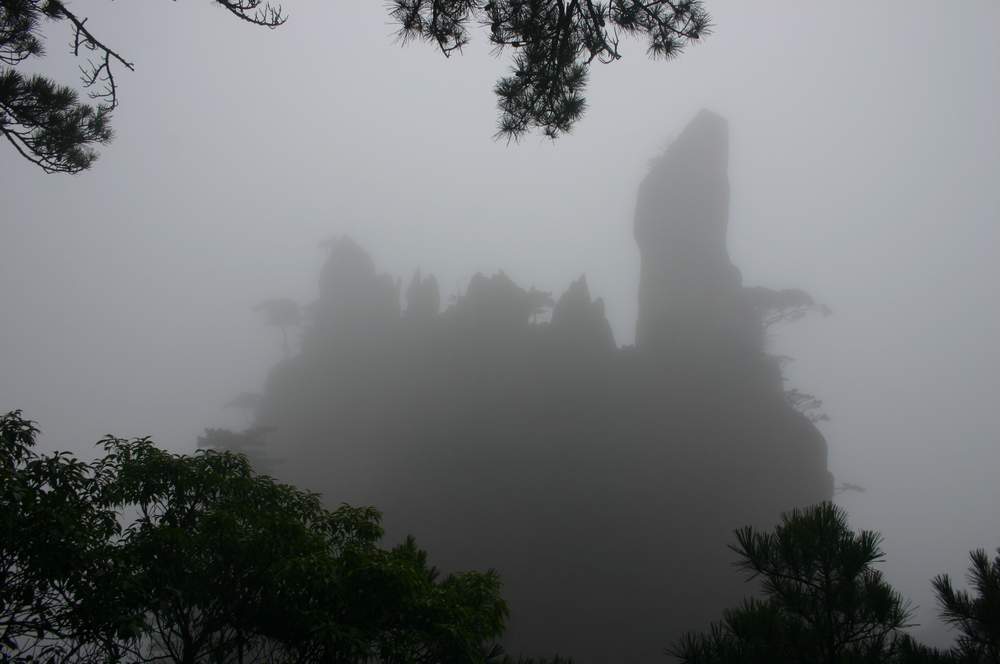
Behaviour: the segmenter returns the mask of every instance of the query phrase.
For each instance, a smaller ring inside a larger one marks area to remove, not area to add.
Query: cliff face
[[[662,661],[662,649],[683,630],[701,628],[746,592],[726,550],[734,528],[747,524],[770,525],[782,511],[832,497],[832,481],[826,467],[826,444],[818,430],[787,402],[777,361],[764,353],[763,318],[785,308],[812,304],[804,292],[745,289],[725,247],[728,218],[727,129],[722,118],[702,112],[655,164],[640,188],[635,224],[642,260],[637,346],[619,350],[599,300],[593,300],[583,277],[555,301],[546,293],[520,288],[504,274],[474,277],[465,295],[442,312],[434,278],[415,275],[401,311],[398,282],[381,275],[361,249],[346,239],[333,246],[301,353],[273,369],[256,423],[271,428],[272,455],[284,458],[278,476],[322,492],[330,502],[373,504],[383,510],[390,540],[412,532],[443,570],[495,568],[502,573],[513,616],[507,650],[529,654],[567,653],[582,662]]]

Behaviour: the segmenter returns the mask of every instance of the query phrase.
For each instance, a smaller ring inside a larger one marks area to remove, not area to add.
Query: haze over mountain
[[[0,312],[0,402],[42,422],[44,446],[88,453],[102,434],[150,435],[174,450],[190,450],[205,427],[245,427],[245,413],[222,407],[240,393],[257,391],[283,355],[280,330],[266,326],[252,307],[268,297],[317,301],[317,277],[328,255],[322,241],[347,234],[369,253],[378,271],[408,283],[416,268],[436,276],[442,308],[469,289],[473,274],[505,272],[519,287],[561,294],[583,273],[591,297],[600,297],[617,346],[635,343],[643,275],[632,225],[640,181],[701,107],[726,117],[730,139],[729,253],[747,285],[802,289],[834,311],[773,330],[765,341],[769,352],[796,358],[785,367],[789,385],[820,397],[830,421],[821,423],[833,476],[868,489],[839,495],[856,525],[885,533],[889,579],[920,605],[919,621],[936,623],[928,579],[941,571],[961,576],[968,549],[1000,546],[998,425],[994,411],[1000,382],[996,301],[1000,154],[1000,50],[994,34],[999,6],[986,0],[943,9],[939,3],[888,2],[866,7],[864,17],[837,4],[715,3],[713,36],[670,63],[645,61],[640,44],[630,44],[625,60],[594,71],[588,112],[574,132],[554,144],[532,137],[512,147],[494,142],[492,82],[502,67],[479,41],[446,62],[432,48],[397,47],[379,3],[347,2],[293,8],[289,25],[274,32],[246,31],[205,3],[95,4],[92,16],[139,67],[126,78],[115,140],[91,172],[72,178],[45,177],[26,167],[10,150],[0,151]],[[45,67],[71,78],[76,68],[53,38]]]
[[[380,505],[391,540],[413,534],[430,548],[445,571],[493,567],[501,573],[514,616],[507,649],[520,654],[571,653],[581,662],[658,662],[665,644],[703,625],[744,594],[742,580],[728,569],[730,534],[747,522],[766,528],[786,510],[833,498],[825,440],[783,385],[780,358],[765,353],[765,321],[804,314],[814,303],[803,291],[743,288],[740,272],[728,259],[728,126],[722,117],[702,110],[655,163],[640,188],[634,228],[642,257],[638,338],[635,346],[616,346],[600,298],[593,301],[584,275],[559,296],[517,286],[505,273],[474,275],[466,291],[442,312],[436,278],[414,273],[401,308],[401,282],[378,272],[370,256],[349,237],[333,241],[319,280],[319,298],[308,306],[301,350],[274,367],[253,410],[259,434],[244,443],[207,438],[201,442],[244,451],[279,478],[349,503]]]

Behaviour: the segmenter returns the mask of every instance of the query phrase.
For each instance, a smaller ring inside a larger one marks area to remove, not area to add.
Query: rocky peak
[[[754,349],[758,341],[752,332],[753,322],[742,303],[740,272],[730,261],[726,240],[729,210],[728,152],[728,124],[721,116],[702,110],[654,163],[639,189],[634,229],[641,256],[637,347],[658,354],[715,354]]]

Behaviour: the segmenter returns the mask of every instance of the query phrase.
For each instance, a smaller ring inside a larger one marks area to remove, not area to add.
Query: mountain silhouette
[[[390,540],[412,532],[444,571],[495,568],[502,574],[513,617],[506,647],[512,654],[567,654],[582,662],[663,662],[663,648],[683,630],[702,628],[746,592],[727,548],[733,528],[749,524],[771,526],[782,511],[833,497],[825,440],[813,423],[786,400],[779,359],[766,353],[764,330],[773,312],[813,305],[806,293],[746,287],[725,246],[729,211],[727,122],[703,110],[655,162],[639,188],[634,230],[641,254],[640,307],[635,346],[617,346],[600,299],[594,299],[583,276],[559,296],[519,286],[504,273],[474,276],[464,294],[442,311],[435,278],[415,273],[401,302],[401,281],[380,273],[366,252],[347,237],[334,241],[320,278],[319,298],[308,311],[301,351],[273,368],[256,409],[256,427],[267,428],[270,456],[283,459],[277,476],[322,493],[330,501],[374,505],[383,511]]]

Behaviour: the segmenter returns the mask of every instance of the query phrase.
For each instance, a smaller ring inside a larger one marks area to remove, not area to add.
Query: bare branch
[[[110,111],[117,107],[117,87],[111,65],[112,59],[133,72],[134,65],[94,36],[86,27],[87,18],[80,19],[61,2],[57,0],[52,0],[53,15],[60,15],[74,25],[74,32],[72,48],[74,55],[79,56],[81,47],[99,53],[98,63],[88,59],[88,66],[80,66],[83,88],[90,88],[99,83],[105,84],[102,90],[90,93],[90,98],[103,100]]]
[[[274,5],[263,0],[217,0],[215,1],[243,21],[256,25],[273,29],[282,25],[288,20],[281,5]]]

